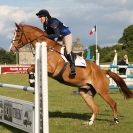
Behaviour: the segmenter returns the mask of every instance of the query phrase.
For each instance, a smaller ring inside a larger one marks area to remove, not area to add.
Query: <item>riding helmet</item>
[[[44,9],[41,10],[37,13],[35,14],[39,17],[44,17],[51,18],[51,17],[48,11]]]

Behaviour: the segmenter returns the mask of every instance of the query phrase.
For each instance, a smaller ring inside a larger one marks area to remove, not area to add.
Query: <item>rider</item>
[[[67,54],[67,58],[70,64],[70,66],[71,70],[70,75],[76,75],[75,69],[75,65],[74,60],[72,54],[72,36],[71,32],[68,27],[67,28],[64,24],[63,26],[63,23],[56,18],[51,17],[51,16],[47,10],[43,9],[44,10],[41,10],[37,13],[36,14],[40,20],[41,22],[42,24],[43,22],[43,27],[46,32],[47,33],[49,38],[53,40],[55,40],[62,39],[62,40],[64,43],[66,47]]]

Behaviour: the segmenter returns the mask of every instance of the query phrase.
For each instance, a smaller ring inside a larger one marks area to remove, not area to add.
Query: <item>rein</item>
[[[65,55],[60,52],[56,50],[55,50],[54,46],[52,47],[47,47],[47,49],[55,52],[61,55]]]

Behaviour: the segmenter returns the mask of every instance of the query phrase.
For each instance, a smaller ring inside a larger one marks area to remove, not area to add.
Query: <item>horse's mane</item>
[[[46,32],[37,27],[30,25],[21,23],[18,25],[22,26],[26,26],[36,30],[36,31],[41,32],[44,34],[45,33],[46,35]]]

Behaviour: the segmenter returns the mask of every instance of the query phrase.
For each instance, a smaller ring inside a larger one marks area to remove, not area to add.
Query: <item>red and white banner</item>
[[[96,24],[91,30],[89,33],[89,35],[93,35],[96,31]]]
[[[8,73],[13,74],[17,74],[24,73],[22,74],[27,73],[27,68],[28,70],[29,66],[11,66],[5,65],[7,66],[0,66],[0,74],[10,74]]]

